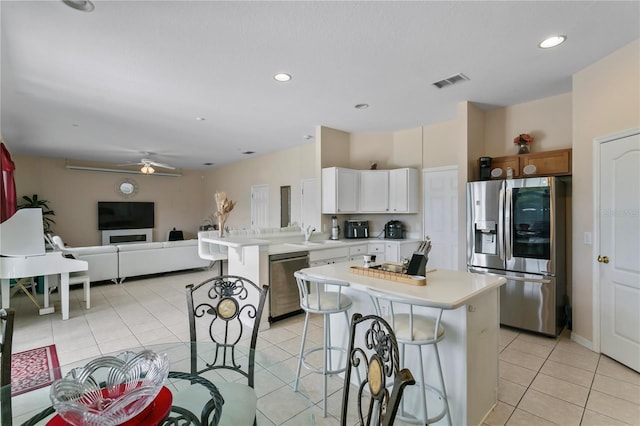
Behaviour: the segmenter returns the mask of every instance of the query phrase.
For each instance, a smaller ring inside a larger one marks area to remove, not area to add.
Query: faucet
[[[316,230],[314,226],[313,228],[309,225],[304,231],[305,238],[305,242],[308,242],[310,238],[312,233]]]

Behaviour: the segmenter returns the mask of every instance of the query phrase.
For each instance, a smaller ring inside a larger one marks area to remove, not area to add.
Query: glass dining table
[[[315,424],[318,413],[304,388],[297,392],[292,389],[295,379],[295,366],[289,362],[280,362],[258,348],[255,352],[255,378],[254,387],[257,398],[256,420],[257,424],[298,424],[311,425]],[[17,426],[23,424],[52,405],[49,395],[52,386],[49,385],[11,397],[13,425]],[[191,360],[190,343],[177,342],[132,348],[103,355],[115,355],[128,351],[138,353],[144,350],[150,350],[157,353],[166,353],[169,360],[169,371],[174,372],[190,373]],[[222,390],[220,392],[225,401],[234,398],[233,392],[228,390],[233,388],[224,385],[230,382],[247,383],[238,379],[242,376],[223,370],[212,370],[201,375]],[[64,377],[74,368],[83,367],[90,361],[99,357],[95,357],[58,367],[59,377]],[[202,355],[215,350],[215,346],[212,342],[198,343],[198,353]],[[239,364],[248,362],[248,349],[239,347],[235,360]],[[180,389],[180,384],[171,379],[167,379],[164,386],[175,395]],[[60,418],[53,419],[55,413],[35,424],[42,425],[64,424],[57,422]],[[17,388],[22,384],[13,382],[12,385]],[[198,361],[199,365],[205,362],[201,357]],[[200,386],[201,392],[207,392],[206,388]],[[226,423],[223,418],[221,425]]]

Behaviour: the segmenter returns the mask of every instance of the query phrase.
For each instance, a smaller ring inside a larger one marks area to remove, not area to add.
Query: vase
[[[218,221],[218,228],[219,238],[223,238],[224,236],[224,229],[225,221],[223,218],[219,218]]]
[[[519,149],[518,154],[525,154],[529,153],[529,147],[527,143],[523,142],[522,142],[520,143],[519,144]]]

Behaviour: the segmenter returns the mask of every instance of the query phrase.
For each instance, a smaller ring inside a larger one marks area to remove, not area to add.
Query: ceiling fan
[[[175,167],[169,165],[164,163],[157,162],[148,158],[142,158],[139,162],[122,164],[119,166],[138,165],[142,166],[140,172],[144,174],[153,174],[155,171],[154,166],[160,168],[175,170]]]

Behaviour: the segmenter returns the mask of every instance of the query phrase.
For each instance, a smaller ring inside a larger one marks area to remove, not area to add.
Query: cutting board
[[[420,276],[414,276],[372,268],[366,268],[358,266],[350,266],[350,272],[360,275],[392,281],[419,286],[423,286],[427,284],[426,277]]]

